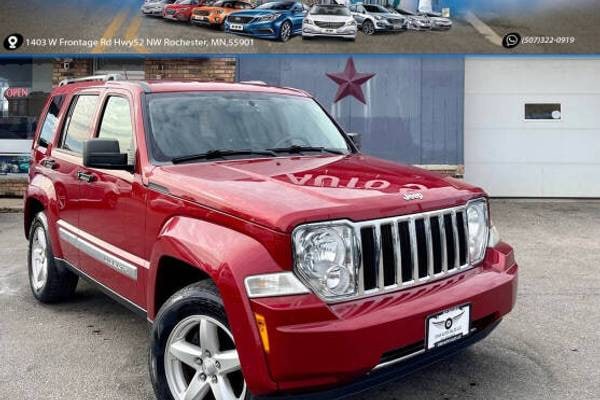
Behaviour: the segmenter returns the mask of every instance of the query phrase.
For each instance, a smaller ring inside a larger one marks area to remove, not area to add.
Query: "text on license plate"
[[[427,328],[426,349],[429,350],[452,342],[469,335],[470,329],[470,317],[471,305],[464,305],[448,310],[444,311],[435,315],[428,317],[427,322]]]
[[[231,30],[243,31],[244,29],[244,25],[242,24],[237,24],[233,23],[229,25]]]

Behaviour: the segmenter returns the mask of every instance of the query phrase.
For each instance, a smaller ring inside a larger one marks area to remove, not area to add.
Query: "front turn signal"
[[[268,334],[266,322],[265,318],[262,315],[255,313],[255,317],[260,337],[262,342],[263,348],[266,353],[270,353],[270,347]]]

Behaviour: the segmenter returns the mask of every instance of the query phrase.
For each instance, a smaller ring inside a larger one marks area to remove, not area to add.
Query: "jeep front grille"
[[[467,243],[468,237],[465,206],[455,208],[405,216],[355,223],[354,228],[360,250],[360,259],[358,281],[358,296],[361,297],[398,290],[441,279],[469,268]]]

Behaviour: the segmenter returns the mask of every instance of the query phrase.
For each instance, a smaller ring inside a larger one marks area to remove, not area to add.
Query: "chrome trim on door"
[[[104,250],[87,240],[81,237],[80,230],[76,228],[64,221],[60,220],[59,219],[58,224],[59,237],[64,241],[69,243],[81,251],[112,269],[132,279],[137,280],[138,267]],[[90,237],[89,233],[87,236]]]

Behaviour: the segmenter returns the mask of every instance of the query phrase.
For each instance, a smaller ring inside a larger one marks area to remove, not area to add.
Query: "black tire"
[[[369,20],[368,20],[363,23],[362,28],[363,33],[364,33],[367,35],[373,35],[375,31],[375,28],[373,24],[374,23]]]
[[[284,21],[280,27],[280,31],[279,40],[283,42],[287,42],[291,37],[292,35],[292,24],[288,21]],[[284,26],[287,27],[287,30],[284,30]],[[286,35],[285,32],[289,32]]]
[[[223,303],[219,293],[218,289],[212,281],[207,280],[187,286],[177,292],[165,302],[159,311],[151,329],[151,339],[149,353],[149,367],[150,377],[157,400],[174,400],[165,375],[164,357],[166,345],[169,337],[176,325],[184,319],[193,315],[204,315],[216,319],[230,330]],[[245,399],[249,400],[253,398],[247,389]]]
[[[66,300],[73,296],[77,286],[78,280],[78,276],[72,272],[56,265],[49,236],[47,219],[44,213],[40,212],[35,216],[30,228],[29,235],[28,260],[28,265],[29,281],[33,296],[39,301],[43,303],[53,303]],[[45,283],[42,287],[38,288],[34,287],[33,279],[32,258],[32,253],[34,241],[34,237],[38,229],[42,229],[45,235],[46,248],[47,276]]]

